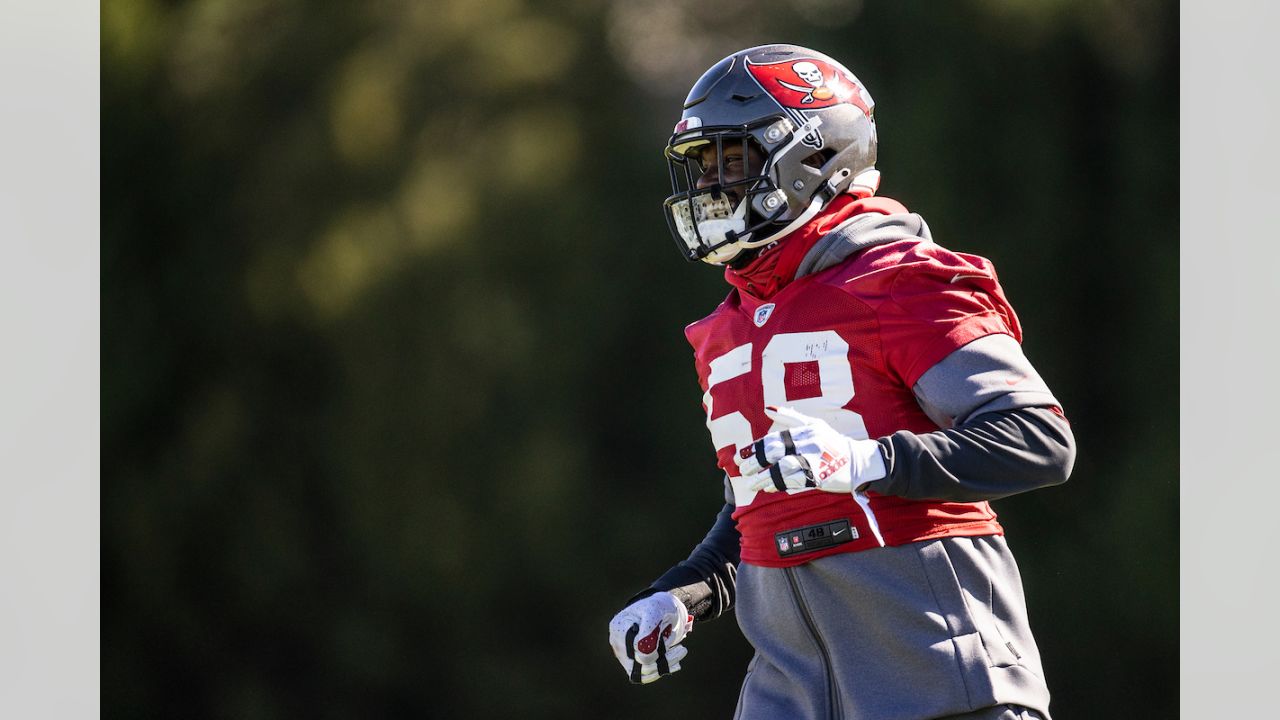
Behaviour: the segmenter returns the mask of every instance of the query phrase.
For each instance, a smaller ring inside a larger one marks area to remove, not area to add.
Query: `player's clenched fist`
[[[669,592],[659,592],[630,604],[610,621],[610,644],[615,655],[633,683],[649,683],[680,669],[679,662],[688,651],[680,644],[691,630],[693,619],[682,602]]]
[[[741,450],[736,460],[740,472],[747,481],[749,490],[771,492],[791,489],[816,488],[830,492],[855,493],[866,483],[886,477],[884,462],[877,441],[866,439],[853,439],[838,432],[823,420],[807,416],[791,408],[778,408],[769,406],[764,411],[781,429],[769,433]]]

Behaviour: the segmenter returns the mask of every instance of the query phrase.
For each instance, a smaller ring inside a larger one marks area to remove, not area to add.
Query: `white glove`
[[[853,439],[838,432],[823,420],[807,416],[789,407],[778,408],[770,406],[764,412],[783,428],[767,434],[742,450],[736,460],[740,472],[747,481],[749,490],[771,492],[790,489],[813,488],[838,493],[851,493],[862,502],[864,485],[887,476],[878,441],[867,439]]]
[[[680,645],[692,628],[693,619],[682,602],[669,592],[659,592],[630,604],[610,621],[610,644],[615,655],[633,683],[649,683],[680,669],[679,661],[687,654],[687,648]]]

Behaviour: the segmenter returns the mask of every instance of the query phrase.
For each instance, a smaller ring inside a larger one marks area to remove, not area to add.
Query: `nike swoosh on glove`
[[[669,592],[658,592],[635,602],[625,608],[612,619],[609,626],[609,639],[613,652],[633,683],[649,683],[680,669],[680,661],[687,653],[687,649],[680,644],[692,629],[693,619],[682,602]]]
[[[780,429],[770,432],[741,450],[736,460],[740,472],[747,481],[749,490],[771,492],[793,489],[816,488],[829,492],[853,494],[860,502],[864,500],[862,490],[867,483],[884,478],[886,471],[878,441],[868,439],[853,439],[838,432],[823,420],[805,415],[791,408],[769,406],[764,410]]]

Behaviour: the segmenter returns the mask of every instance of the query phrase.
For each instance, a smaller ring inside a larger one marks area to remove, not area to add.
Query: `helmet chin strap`
[[[819,213],[825,205],[828,199],[818,192],[812,199],[809,205],[799,216],[782,228],[762,239],[745,239],[736,244],[743,249],[752,249],[764,246],[789,233],[806,223]]]
[[[823,189],[814,195],[806,209],[796,218],[780,229],[761,239],[752,239],[750,235],[722,248],[703,258],[703,262],[715,265],[722,265],[730,261],[742,250],[755,249],[769,244],[802,226],[818,214],[825,206],[829,200],[837,196],[841,192],[836,188],[851,173],[847,170],[843,170],[828,180],[824,185]],[[745,199],[740,205],[740,209],[749,203]],[[874,179],[878,186],[878,172]]]
[[[819,191],[814,195],[806,209],[794,220],[781,229],[761,240],[743,241],[740,246],[749,250],[769,243],[789,233],[806,223],[819,213],[829,201],[841,193],[840,186],[851,174],[850,169],[842,169],[827,180]],[[878,184],[878,173],[875,173],[877,186]]]
[[[756,240],[750,239],[750,235],[731,244],[718,249],[701,260],[706,263],[716,265],[723,265],[733,259],[743,250],[758,248],[766,245],[787,234],[806,223],[819,213],[827,201],[820,192],[812,200],[804,212],[791,222],[782,228],[762,239]],[[748,205],[744,200],[742,207]]]

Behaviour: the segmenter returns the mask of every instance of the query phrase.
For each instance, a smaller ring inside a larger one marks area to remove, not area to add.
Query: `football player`
[[[725,502],[705,538],[688,557],[632,598],[610,623],[610,645],[632,682],[648,683],[679,670],[692,628],[732,610],[756,653],[746,672],[736,718],[859,718],[882,720],[1049,718],[1049,693],[1027,616],[1018,569],[989,501],[1066,481],[1075,457],[1074,439],[1058,401],[1020,349],[1022,329],[988,259],[940,247],[921,216],[877,193],[875,104],[863,83],[835,59],[795,45],[767,45],[736,52],[711,67],[692,87],[666,149],[674,189],[664,207],[671,233],[685,259],[723,266],[731,293],[710,315],[685,329],[693,350],[713,449],[724,472]]]

